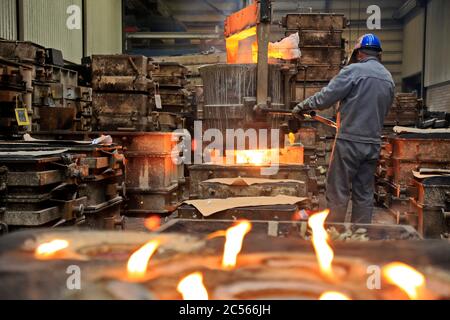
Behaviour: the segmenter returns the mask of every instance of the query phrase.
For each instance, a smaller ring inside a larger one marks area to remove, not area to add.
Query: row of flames
[[[325,227],[325,220],[329,214],[328,210],[310,216],[308,223],[312,231],[312,242],[321,274],[330,281],[334,281],[336,277],[333,271],[333,265],[334,253],[329,243],[329,237]],[[388,282],[399,287],[412,300],[420,298],[420,292],[425,286],[425,277],[415,269],[405,264],[398,262],[387,264],[383,269],[383,274]],[[207,238],[211,239],[220,236],[225,236],[225,243],[222,261],[222,268],[227,271],[236,268],[238,256],[242,249],[244,238],[251,230],[252,226],[249,221],[241,221],[227,230],[216,232]],[[139,281],[144,280],[147,274],[150,259],[157,251],[161,243],[158,239],[148,242],[130,256],[127,265],[127,272],[129,281]],[[203,274],[198,271],[187,276],[180,281],[177,288],[184,300],[206,300],[210,297],[203,281]],[[69,241],[56,239],[50,242],[39,245],[35,252],[35,258],[42,260],[57,258],[58,253],[69,247]],[[339,292],[326,292],[321,295],[320,300],[351,300],[351,297]],[[156,218],[152,217],[145,223],[149,229],[154,230],[157,223]]]

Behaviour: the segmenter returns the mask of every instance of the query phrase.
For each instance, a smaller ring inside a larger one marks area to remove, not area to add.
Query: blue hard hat
[[[366,34],[359,38],[355,46],[354,50],[365,49],[373,50],[376,51],[381,52],[382,50],[381,42],[379,38],[376,35],[372,34]]]

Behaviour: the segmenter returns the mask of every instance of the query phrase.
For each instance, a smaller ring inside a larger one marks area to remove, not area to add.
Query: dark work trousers
[[[350,198],[352,199],[352,223],[364,223],[371,224],[374,206],[374,188],[375,172],[381,149],[381,145],[373,144],[361,143],[340,139],[336,139],[328,174],[326,196],[330,214],[328,220],[330,222],[345,222],[348,205]]]

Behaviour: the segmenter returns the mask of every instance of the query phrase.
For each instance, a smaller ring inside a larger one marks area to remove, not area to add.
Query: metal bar
[[[266,106],[268,98],[268,84],[269,76],[268,53],[269,41],[271,26],[271,4],[270,0],[261,0],[259,4],[259,20],[257,26],[258,57],[257,70],[257,106]]]
[[[223,38],[222,34],[216,33],[202,33],[180,32],[137,32],[133,33],[127,33],[126,36],[127,39],[190,39],[211,40],[215,40]]]

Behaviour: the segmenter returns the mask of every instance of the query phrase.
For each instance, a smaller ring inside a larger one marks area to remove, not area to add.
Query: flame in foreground
[[[177,287],[177,291],[181,293],[183,297],[183,300],[208,300],[208,293],[203,283],[203,275],[198,272],[190,275],[186,277],[180,281]]]
[[[157,249],[160,243],[157,239],[149,242],[133,253],[129,258],[127,266],[128,276],[133,279],[139,279],[144,277],[147,271],[148,263],[150,259]]]
[[[44,243],[38,246],[35,252],[35,256],[39,259],[43,259],[50,258],[58,252],[68,247],[69,245],[68,241],[64,240],[55,239],[50,242]]]
[[[224,249],[224,253],[222,263],[222,267],[226,269],[231,269],[236,266],[237,256],[241,252],[243,240],[246,234],[249,233],[252,227],[250,222],[246,221],[242,221],[235,226],[230,228],[226,232],[226,240]]]
[[[154,231],[158,229],[161,225],[161,219],[159,216],[153,215],[155,216],[150,216],[149,218],[145,219],[144,224],[146,228],[150,231]]]
[[[316,255],[322,274],[326,276],[331,278],[333,277],[332,262],[334,257],[334,253],[328,242],[329,237],[324,225],[326,219],[329,214],[329,209],[311,216],[308,221],[308,225],[312,230],[312,241],[316,254]]]
[[[419,295],[419,289],[425,286],[425,279],[424,275],[419,272],[415,269],[403,263],[398,262],[394,262],[387,265],[383,268],[383,273],[389,283],[393,284],[397,286],[405,292],[411,300],[418,299]]]
[[[319,300],[351,300],[349,297],[341,293],[337,292],[330,291],[324,293],[320,296]]]

